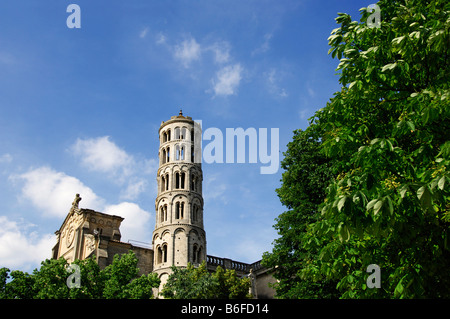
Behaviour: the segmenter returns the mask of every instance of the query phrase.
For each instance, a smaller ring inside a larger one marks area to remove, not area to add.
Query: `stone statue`
[[[81,200],[82,199],[79,194],[76,194],[75,198],[72,204],[72,209],[70,210],[75,210],[79,208],[79,203]]]

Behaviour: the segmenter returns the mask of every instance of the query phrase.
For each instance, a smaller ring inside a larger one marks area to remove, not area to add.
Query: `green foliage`
[[[377,3],[381,10],[381,28],[369,28],[365,23],[369,13],[365,7],[361,9],[361,22],[352,21],[349,15],[340,13],[336,20],[340,27],[333,30],[328,40],[331,47],[329,53],[340,60],[338,67],[342,88],[312,119],[307,130],[320,133],[316,139],[320,151],[332,164],[333,177],[325,188],[325,197],[314,211],[320,208],[320,215],[314,215],[316,219],[305,220],[312,212],[298,202],[293,204],[285,199],[290,191],[283,189],[284,183],[289,183],[289,175],[303,177],[296,170],[304,164],[301,158],[287,154],[291,158],[284,174],[281,201],[292,210],[279,216],[276,227],[282,237],[276,241],[273,253],[266,255],[267,264],[278,265],[281,291],[295,291],[292,297],[305,297],[303,289],[295,290],[301,283],[298,279],[318,282],[318,293],[323,284],[335,281],[341,298],[423,298],[450,297],[450,276],[447,269],[450,262],[448,235],[450,224],[450,173],[449,168],[450,160],[449,53],[450,3],[446,1],[392,1],[382,0]],[[366,288],[367,266],[373,263],[381,266],[381,289]],[[296,191],[299,199],[313,196],[306,187],[307,181],[299,179],[289,198],[293,198]],[[288,244],[288,229],[298,229],[302,232],[292,244]],[[283,284],[287,285],[289,278],[294,279],[292,287],[282,288]],[[304,146],[294,139],[300,151],[305,152]],[[277,257],[284,253],[286,258]]]
[[[151,273],[147,275],[142,275],[133,280],[128,284],[126,285],[124,293],[123,298],[130,299],[153,299],[153,293],[152,288],[158,288],[160,284],[160,280],[156,273]]]
[[[156,274],[143,275],[138,277],[137,259],[133,251],[126,254],[114,256],[113,263],[101,271],[94,258],[83,260],[76,260],[73,264],[79,265],[80,273],[80,288],[68,288],[67,280],[71,273],[67,271],[68,263],[64,258],[46,260],[41,263],[40,269],[35,269],[31,275],[21,271],[13,271],[8,276],[9,268],[0,268],[0,299],[146,299],[153,298],[152,289],[159,287],[160,281]],[[9,282],[5,282],[9,277],[13,279]]]
[[[252,297],[249,293],[251,282],[250,278],[241,278],[237,277],[235,270],[229,270],[231,269],[224,270],[222,267],[218,266],[212,276],[213,281],[217,283],[215,291],[214,298],[221,299],[239,299],[250,298]]]
[[[35,269],[33,272],[33,290],[35,293],[33,298],[40,299],[67,299],[69,296],[69,289],[67,286],[66,281],[69,273],[66,270],[67,263],[65,259],[61,258],[57,260],[53,259],[48,259],[42,262],[39,270]]]
[[[107,299],[120,299],[125,297],[124,287],[129,283],[135,278],[137,277],[139,271],[136,267],[137,263],[137,258],[134,253],[130,253],[125,255],[116,255],[114,256],[112,264],[108,266],[104,269],[105,275],[107,278],[105,282],[105,288],[103,292]]]
[[[16,270],[11,272],[9,277],[6,272],[7,277],[13,278],[11,279],[13,280],[5,284],[2,295],[2,299],[30,299],[34,298],[35,294],[34,287],[34,277],[25,272]],[[6,269],[5,267],[1,269]],[[6,270],[9,272],[9,269]]]
[[[190,262],[186,268],[172,267],[172,273],[169,277],[161,293],[166,299],[217,299],[252,298],[249,294],[250,282],[250,278],[238,278],[234,270],[225,270],[219,266],[214,273],[210,273],[206,268],[206,263],[204,262],[198,267],[194,267]]]
[[[105,298],[103,291],[104,291],[105,287],[105,282],[107,277],[104,271],[100,270],[100,268],[94,258],[90,258],[83,260],[77,260],[73,263],[80,266],[80,273],[81,277],[80,282],[80,288],[74,288],[70,289],[69,293],[71,299],[94,299]]]
[[[8,268],[4,267],[2,268],[0,268],[0,299],[5,299],[6,297],[6,282],[9,277],[8,273],[11,271]]]
[[[264,254],[262,262],[264,266],[274,269],[273,275],[279,282],[275,285],[277,298],[326,298],[336,297],[336,282],[328,281],[319,282],[315,279],[308,280],[300,277],[298,271],[310,263],[312,259],[318,258],[318,250],[306,250],[301,248],[302,242],[312,240],[308,236],[307,230],[310,224],[314,223],[320,217],[319,205],[325,198],[325,189],[331,180],[333,175],[332,171],[333,163],[320,152],[320,133],[313,125],[305,131],[298,130],[294,131],[293,141],[288,144],[281,166],[285,171],[282,177],[282,186],[276,190],[282,204],[290,209],[279,216],[275,226],[280,236],[274,242],[273,252]]]

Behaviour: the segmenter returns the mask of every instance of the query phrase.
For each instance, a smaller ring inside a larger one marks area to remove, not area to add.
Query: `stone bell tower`
[[[186,267],[188,262],[197,265],[206,259],[206,236],[203,223],[202,173],[201,164],[201,128],[199,124],[193,121],[191,117],[183,116],[181,110],[178,116],[172,116],[170,120],[163,122],[159,129],[160,146],[159,151],[159,167],[157,174],[158,194],[155,201],[156,221],[152,242],[154,253],[154,271],[158,274],[164,284],[171,271],[170,266]]]

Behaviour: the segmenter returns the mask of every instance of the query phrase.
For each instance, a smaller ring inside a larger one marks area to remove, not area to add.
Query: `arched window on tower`
[[[161,192],[165,191],[166,183],[165,176],[161,176],[160,187]]]
[[[168,147],[167,150],[167,161],[165,162],[170,162],[170,147]]]
[[[183,189],[185,188],[185,172],[181,172],[180,177],[180,188]]]
[[[167,204],[165,205],[160,207],[160,221],[161,223],[167,221]]]
[[[194,222],[198,221],[199,217],[199,206],[197,204],[193,204],[192,221]]]
[[[175,160],[178,160],[176,161],[180,160],[180,147],[178,144],[174,147],[176,147],[175,150]]]
[[[162,259],[164,263],[167,262],[167,244],[163,244],[162,251]]]
[[[166,174],[165,184],[166,182],[165,186],[165,190],[169,190],[169,174]]]
[[[183,219],[184,217],[184,202],[176,202],[175,207],[175,219]]]
[[[180,139],[180,129],[181,128],[177,127],[175,129],[175,139]]]
[[[181,202],[180,205],[180,218],[183,219],[184,219],[184,202]]]
[[[197,254],[197,263],[201,263],[202,261],[202,248],[201,245],[198,249]]]
[[[191,190],[193,191],[197,191],[198,193],[199,189],[199,180],[198,176],[194,175],[193,177],[192,184],[192,188]]]
[[[198,251],[198,247],[195,243],[193,246],[193,263],[198,263],[197,257]]]
[[[177,171],[175,174],[175,188],[178,189],[179,189],[180,185],[180,175]]]
[[[164,222],[164,209],[162,205],[160,208],[160,223]]]
[[[180,159],[183,160],[185,159],[185,147],[183,144],[180,149]]]
[[[167,160],[167,156],[166,151],[164,148],[162,151],[162,164],[165,164]]]
[[[193,263],[197,263],[197,264],[201,263],[202,259],[202,247],[197,245],[198,244],[194,244],[193,246],[193,250],[192,257]]]
[[[163,259],[163,251],[161,247],[162,246],[158,246],[157,251],[157,258],[156,262],[159,264],[162,263]]]
[[[197,179],[195,175],[191,172],[190,176],[191,182],[191,186],[190,190],[192,191],[196,191]]]
[[[184,128],[181,128],[180,133],[180,139],[185,139],[186,137],[186,128],[182,127]]]
[[[170,141],[171,139],[171,132],[170,128],[167,132],[167,141]]]

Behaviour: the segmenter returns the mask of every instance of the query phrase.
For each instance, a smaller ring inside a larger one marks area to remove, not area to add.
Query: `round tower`
[[[154,266],[153,271],[157,272],[163,284],[171,271],[170,266],[186,267],[188,262],[197,265],[206,259],[206,236],[203,224],[202,170],[201,166],[201,152],[196,151],[201,147],[201,129],[199,124],[194,122],[191,117],[183,116],[181,110],[178,116],[172,116],[170,120],[163,122],[159,129],[160,146],[159,151],[159,167],[157,175],[158,194],[155,201],[156,221],[152,242],[154,251]]]

